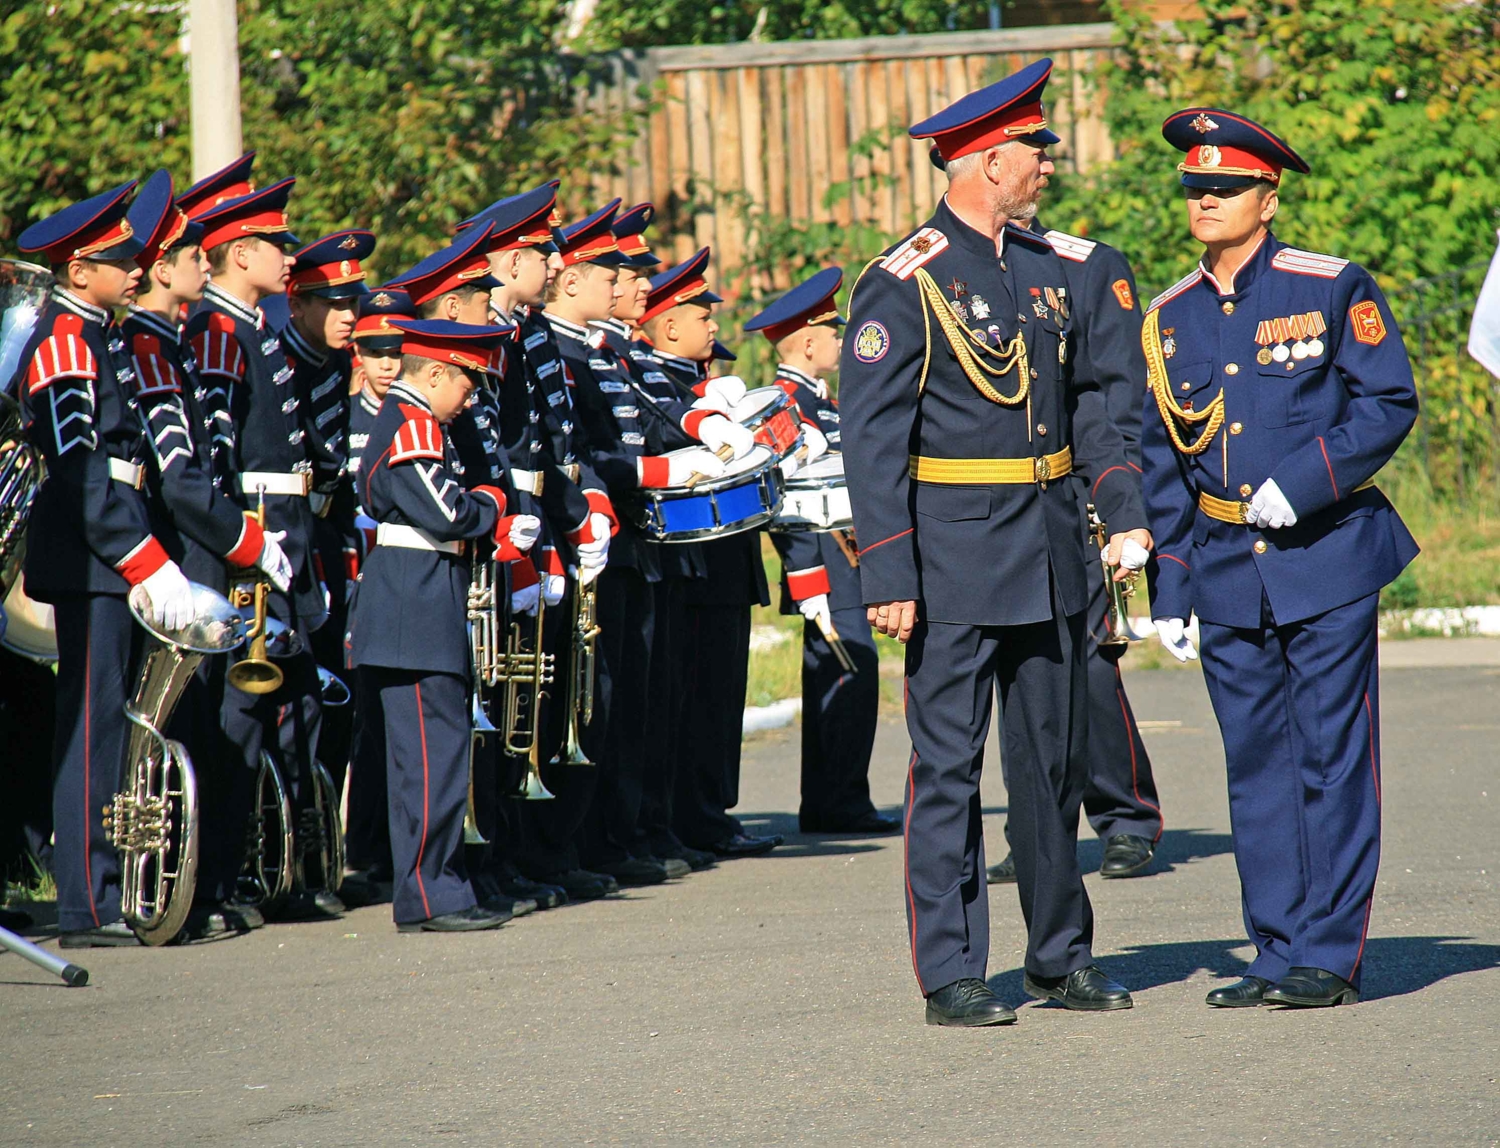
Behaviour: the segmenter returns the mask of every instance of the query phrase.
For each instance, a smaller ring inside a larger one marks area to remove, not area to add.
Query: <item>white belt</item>
[[[143,489],[145,474],[144,466],[121,459],[110,457],[108,461],[108,469],[110,477],[115,480],[120,481],[138,490]]]
[[[257,495],[263,486],[265,494],[273,495],[306,497],[311,488],[311,474],[307,472],[282,473],[278,472],[243,472],[240,476],[241,489],[246,495],[253,496]]]
[[[381,523],[377,526],[376,545],[438,552],[461,556],[467,551],[463,540],[438,540],[422,529],[397,524]]]
[[[537,497],[541,496],[544,486],[545,472],[517,469],[510,470],[510,476],[517,490]]]

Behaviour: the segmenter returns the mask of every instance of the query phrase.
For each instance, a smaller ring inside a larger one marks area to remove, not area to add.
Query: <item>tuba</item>
[[[596,621],[597,589],[593,584],[585,586],[580,578],[577,583],[571,606],[571,656],[566,707],[568,718],[565,742],[550,764],[589,766],[594,764],[587,756],[580,743],[581,729],[592,722],[595,695],[597,639],[601,631]]]
[[[245,859],[238,882],[241,895],[249,902],[263,908],[274,908],[290,893],[294,874],[294,823],[289,792],[274,759],[268,750],[262,749],[254,789],[254,801],[245,849]]]
[[[121,853],[122,913],[138,937],[148,945],[163,945],[179,932],[191,907],[196,878],[199,827],[195,774],[185,747],[163,733],[186,685],[204,656],[227,652],[244,641],[243,621],[227,600],[208,587],[193,583],[194,619],[179,631],[164,631],[148,619],[149,596],[139,584],[131,590],[128,601],[133,617],[150,635],[135,692],[123,715],[131,723],[123,788],[102,811],[106,835]]]
[[[1144,639],[1131,628],[1127,607],[1128,600],[1135,594],[1138,573],[1132,572],[1124,581],[1114,581],[1115,569],[1107,563],[1107,527],[1092,503],[1086,506],[1091,538],[1099,551],[1104,574],[1107,598],[1106,623],[1106,636],[1098,640],[1097,645],[1104,648],[1125,648],[1130,644]]]

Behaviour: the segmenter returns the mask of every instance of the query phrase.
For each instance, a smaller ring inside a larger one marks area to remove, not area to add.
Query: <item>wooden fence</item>
[[[1046,96],[1049,120],[1064,142],[1053,151],[1063,170],[1082,170],[1113,155],[1092,73],[1110,50],[1113,25],[1102,23],[931,35],[666,48],[622,52],[587,60],[588,81],[577,93],[581,111],[638,123],[632,144],[610,167],[587,171],[566,202],[581,211],[619,195],[627,205],[649,199],[659,207],[654,245],[664,257],[683,259],[699,246],[712,245],[720,275],[740,266],[745,255],[745,216],[732,205],[754,203],[771,216],[802,223],[869,224],[888,234],[901,233],[927,217],[945,188],[945,177],[929,163],[927,143],[909,140],[904,129],[965,94],[1046,55],[1057,62]]]

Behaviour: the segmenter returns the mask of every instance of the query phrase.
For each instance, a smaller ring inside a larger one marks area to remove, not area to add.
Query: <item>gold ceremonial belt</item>
[[[1209,517],[1222,522],[1239,525],[1248,524],[1249,502],[1221,499],[1205,493],[1199,493],[1198,508]],[[1354,493],[1375,487],[1374,479],[1370,479],[1356,487]]]
[[[1006,459],[951,459],[912,455],[909,460],[909,475],[918,481],[939,484],[1023,484],[1044,483],[1071,473],[1073,461],[1071,447],[1066,447],[1061,451],[1038,458]]]

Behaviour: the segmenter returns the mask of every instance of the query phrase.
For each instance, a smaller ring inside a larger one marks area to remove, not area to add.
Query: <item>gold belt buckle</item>
[[[1036,480],[1044,490],[1051,477],[1051,462],[1045,455],[1035,459],[1035,470]]]
[[[1240,524],[1249,525],[1252,521],[1250,513],[1250,504],[1247,502],[1236,502]]]

